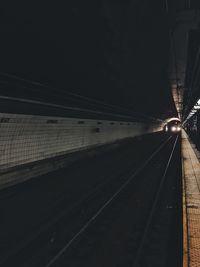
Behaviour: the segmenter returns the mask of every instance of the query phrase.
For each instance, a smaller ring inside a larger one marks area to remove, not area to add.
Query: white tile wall
[[[10,168],[19,165],[53,157],[93,146],[116,141],[116,140],[134,136],[146,133],[160,130],[160,125],[152,125],[147,127],[147,125],[143,123],[123,122],[116,122],[115,120],[112,126],[111,121],[69,118],[38,116],[0,113],[0,172],[4,172]],[[99,128],[99,132],[95,132],[95,128]],[[99,121],[102,124],[98,124]]]

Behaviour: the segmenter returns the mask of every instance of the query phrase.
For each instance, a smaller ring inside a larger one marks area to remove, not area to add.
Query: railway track
[[[164,221],[156,214],[160,207],[160,199],[165,190],[163,189],[168,183],[168,178],[173,159],[177,149],[178,143],[178,137],[173,136],[166,139],[146,160],[143,164],[135,170],[130,167],[118,175],[118,179],[114,176],[100,184],[80,200],[73,206],[69,210],[65,210],[43,227],[23,244],[20,249],[13,251],[1,261],[1,266],[12,266],[14,261],[16,266],[43,266],[47,267],[54,266],[149,266],[157,266],[155,262],[158,257],[154,256],[154,264],[151,256],[157,254],[156,249],[148,245],[149,240],[154,239],[158,235],[157,241],[160,238],[159,231],[155,230],[160,228],[159,220]],[[144,251],[155,251],[147,257],[147,252]],[[173,210],[170,205],[168,205],[167,212]],[[150,262],[155,265],[147,265],[148,258]],[[166,250],[167,239],[163,246]],[[164,232],[169,233],[168,227]],[[165,206],[166,198],[164,198],[164,208]],[[162,226],[163,230],[167,226]],[[158,245],[160,241],[154,243]],[[160,257],[162,258],[159,262],[166,257]],[[157,229],[154,225],[158,225]]]

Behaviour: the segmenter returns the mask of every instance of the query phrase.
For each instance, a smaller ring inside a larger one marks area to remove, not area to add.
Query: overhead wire
[[[162,121],[160,118],[156,118],[152,116],[148,116],[138,112],[115,105],[106,103],[102,101],[98,100],[85,96],[70,92],[66,90],[54,87],[44,84],[40,82],[34,81],[20,77],[19,76],[3,72],[0,72],[0,76],[1,76],[8,79],[9,78],[15,81],[27,83],[29,85],[36,86],[36,90],[39,91],[39,89],[37,89],[38,86],[44,88],[52,90],[54,91],[49,92],[48,90],[48,94],[50,93],[55,96],[59,97],[61,96],[56,93],[58,92],[63,93],[62,98],[65,97],[65,99],[74,101],[78,101],[84,103],[84,104],[89,103],[90,105],[94,105],[96,104],[100,105],[100,107],[108,108],[116,112],[126,112],[130,115],[133,116],[138,115],[144,118],[159,121],[157,120]],[[1,84],[5,84],[15,86],[15,85],[19,86],[19,85],[9,81],[0,81]],[[20,85],[21,87],[25,89],[31,89],[27,85],[25,86]],[[35,88],[31,88],[33,90],[35,90]]]

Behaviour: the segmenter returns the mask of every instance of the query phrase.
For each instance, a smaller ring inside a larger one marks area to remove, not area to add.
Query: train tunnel
[[[166,267],[187,267],[200,266],[200,163],[200,21],[200,2],[196,0],[115,1],[109,0],[98,1],[74,1],[39,3],[28,1],[12,1],[1,4],[0,31],[1,35],[0,48],[0,219],[0,266],[47,267],[67,266],[72,267],[146,267],[155,266]]]

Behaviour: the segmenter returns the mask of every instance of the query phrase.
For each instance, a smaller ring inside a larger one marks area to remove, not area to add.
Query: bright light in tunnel
[[[200,105],[195,105],[194,107],[195,111],[196,109],[200,109]]]
[[[186,120],[186,121],[192,117],[197,111],[198,110],[200,109],[200,99],[198,99],[196,103],[190,112]]]
[[[178,129],[176,128],[178,127],[172,126],[171,130],[174,132]]]
[[[198,100],[195,105],[194,105],[187,118],[186,117],[186,121],[192,117],[200,108],[200,99],[198,99]]]

